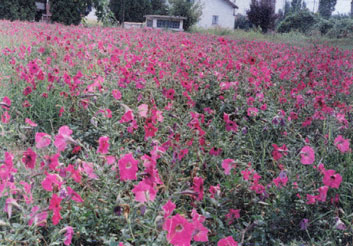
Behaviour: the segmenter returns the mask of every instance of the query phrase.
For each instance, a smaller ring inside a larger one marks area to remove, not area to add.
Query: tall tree
[[[144,20],[144,15],[151,13],[152,7],[150,0],[111,0],[110,3],[110,8],[114,14],[116,19],[121,23],[126,22],[124,21],[133,22],[143,22]]]
[[[332,13],[335,9],[336,3],[337,5],[337,0],[320,0],[319,3],[319,10],[318,8],[319,13],[322,17],[327,19],[331,17]]]
[[[265,33],[270,29],[274,28],[274,25],[276,20],[278,16],[275,13],[275,9],[272,3],[272,0],[252,0],[250,5],[250,9],[247,12],[248,19],[249,19],[252,24],[258,27],[261,27],[262,31]]]
[[[184,22],[184,29],[187,30],[194,24],[199,20],[202,14],[202,7],[199,1],[181,0],[169,0],[169,1],[171,5],[169,13],[170,15],[186,17],[187,18]]]
[[[114,21],[114,17],[110,10],[109,5],[109,0],[74,0],[76,1],[70,0],[50,0],[52,17],[52,21],[62,23],[68,25],[74,24],[75,25],[79,24],[84,16],[88,14],[92,6],[96,7],[96,13],[98,20],[106,24]]]
[[[305,2],[304,2],[301,0],[292,0],[291,5],[291,10],[290,10],[292,13],[297,12],[301,10],[306,8],[306,6]]]
[[[152,12],[147,14],[151,14],[166,15],[168,12],[168,7],[165,0],[150,0],[151,2],[151,10]]]
[[[0,19],[16,20],[20,20],[25,21],[25,20],[30,21],[34,20],[35,14],[36,14],[36,10],[35,1],[33,0],[0,0]]]

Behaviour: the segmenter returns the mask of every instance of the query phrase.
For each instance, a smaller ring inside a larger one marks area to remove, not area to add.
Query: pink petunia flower
[[[1,122],[5,124],[8,124],[10,121],[11,117],[8,113],[8,111],[6,111],[2,114],[1,118]]]
[[[26,168],[34,169],[35,168],[36,160],[37,155],[36,154],[31,148],[28,148],[23,154],[22,162],[25,164]]]
[[[73,228],[71,226],[67,226],[63,229],[66,231],[65,236],[64,245],[71,245],[72,239],[72,238],[74,234]]]
[[[191,242],[194,230],[194,225],[182,216],[178,214],[171,218],[167,219],[163,225],[163,229],[168,232],[167,235],[167,239],[170,244],[177,246],[190,246],[190,242]]]
[[[209,230],[202,224],[205,220],[205,217],[197,213],[198,212],[194,209],[193,209],[191,214],[192,216],[192,221],[194,226],[193,239],[194,241],[201,242],[207,242],[208,240],[208,234]]]
[[[332,188],[336,188],[338,189],[342,181],[342,176],[339,174],[334,171],[336,170],[331,170],[331,169],[329,170],[324,170],[323,172],[324,176],[322,180],[322,181],[324,184],[325,185]]]
[[[194,177],[193,182],[193,190],[197,193],[197,197],[194,198],[198,201],[201,201],[203,199],[204,191],[203,187],[204,179],[201,177]]]
[[[53,191],[54,186],[58,186],[56,187],[60,188],[62,184],[61,180],[57,174],[50,174],[46,173],[46,178],[41,182],[42,186],[43,189],[47,191]]]
[[[60,214],[60,211],[62,207],[60,205],[62,198],[58,197],[55,193],[52,196],[51,201],[50,199],[49,209],[53,211],[53,215],[52,220],[53,224],[56,225],[59,223],[62,218]]]
[[[113,97],[117,100],[120,100],[122,97],[121,93],[118,89],[114,89],[113,91],[112,89],[112,93]]]
[[[138,160],[134,159],[132,153],[127,153],[129,154],[125,154],[118,162],[120,178],[122,181],[131,180],[136,180],[137,178],[136,174],[138,170]]]
[[[232,236],[230,236],[225,238],[224,238],[218,241],[217,246],[238,246],[238,243],[235,241],[234,240]]]
[[[38,125],[34,122],[32,121],[28,118],[26,118],[25,121],[25,123],[33,127],[37,127]]]
[[[236,167],[235,162],[233,159],[224,159],[222,162],[222,168],[224,169],[224,173],[227,175],[231,175],[230,174],[231,169]]]
[[[74,142],[74,141],[71,137],[72,131],[69,127],[65,125],[65,126],[60,127],[58,133],[55,137],[54,145],[55,145],[59,152],[60,151],[64,151],[66,148],[68,142]]]
[[[147,118],[148,109],[148,105],[146,104],[141,104],[138,108],[139,116],[143,118]]]
[[[305,165],[312,164],[315,160],[315,153],[313,149],[309,146],[304,146],[301,150],[300,155],[301,153],[301,163]]]
[[[335,138],[334,143],[334,145],[338,148],[341,153],[349,152],[351,150],[349,146],[350,146],[350,144],[349,139],[344,139],[343,136],[339,135]]]
[[[148,201],[154,201],[155,198],[158,190],[157,189],[155,184],[150,184],[144,180],[143,180],[133,187],[132,191],[135,195],[135,200],[141,203],[144,203]]]
[[[36,148],[40,149],[43,148],[44,148],[50,145],[51,141],[50,135],[46,133],[40,132],[38,134],[38,131],[35,135]]]
[[[40,211],[40,207],[38,206],[34,206],[31,211],[30,216],[30,218],[27,225],[32,226],[33,222],[36,226],[45,226],[47,221],[48,213],[47,211],[38,212]]]
[[[168,201],[162,208],[164,212],[164,218],[166,218],[170,216],[176,207],[176,205],[170,200],[168,200]]]
[[[99,146],[97,152],[97,153],[106,154],[109,152],[109,146],[110,148],[109,141],[109,137],[108,137],[103,136],[99,138]]]

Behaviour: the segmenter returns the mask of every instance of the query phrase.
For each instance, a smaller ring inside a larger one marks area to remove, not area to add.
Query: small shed
[[[163,29],[169,29],[175,31],[184,31],[183,26],[183,21],[187,19],[186,17],[176,16],[155,15],[147,15],[143,17],[147,18],[146,19],[146,25],[147,27]]]

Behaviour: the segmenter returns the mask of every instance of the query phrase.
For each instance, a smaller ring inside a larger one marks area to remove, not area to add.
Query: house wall
[[[213,27],[216,25],[212,25],[212,22],[213,16],[218,16],[218,26],[225,28],[228,28],[233,29],[234,27],[235,18],[234,13],[234,9],[230,4],[223,0],[202,0],[200,1],[203,7],[202,14],[200,20],[197,24],[197,26],[203,28],[208,28]]]

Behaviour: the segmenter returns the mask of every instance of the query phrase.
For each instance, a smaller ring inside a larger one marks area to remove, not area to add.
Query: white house
[[[196,25],[197,27],[206,28],[219,27],[233,29],[234,27],[236,10],[238,7],[233,0],[199,0],[203,8],[202,11],[202,15],[199,21]],[[238,1],[244,1],[240,0]]]

